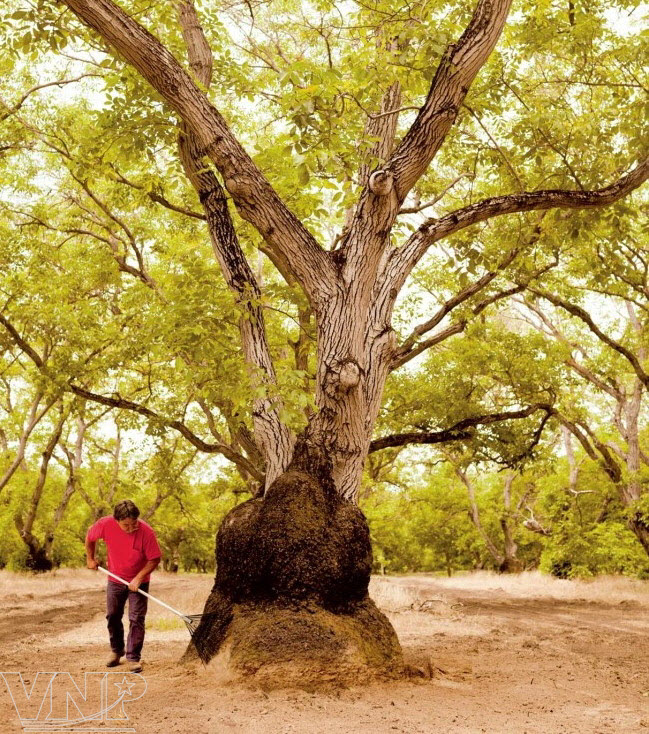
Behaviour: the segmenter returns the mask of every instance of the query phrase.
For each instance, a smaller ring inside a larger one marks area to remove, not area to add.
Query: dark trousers
[[[140,660],[145,631],[145,620],[148,599],[138,592],[131,592],[126,585],[109,582],[107,584],[106,615],[110,641],[112,651],[121,655],[125,652],[128,661],[136,662]],[[122,619],[127,598],[129,603],[128,617],[129,621],[129,630],[126,649],[124,645],[124,630]],[[139,585],[143,591],[148,591],[149,582]]]

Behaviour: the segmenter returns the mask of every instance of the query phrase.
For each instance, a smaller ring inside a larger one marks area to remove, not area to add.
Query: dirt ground
[[[302,690],[262,691],[219,682],[210,668],[187,668],[177,664],[189,638],[183,624],[165,611],[150,606],[144,654],[146,693],[123,708],[129,720],[117,728],[128,725],[138,734],[317,733],[321,732],[378,734],[450,732],[567,733],[649,732],[649,583],[618,579],[600,579],[590,583],[556,580],[533,573],[505,578],[483,573],[444,579],[421,576],[373,579],[371,590],[376,602],[388,613],[403,645],[406,661],[424,677],[316,693]],[[103,578],[89,571],[62,571],[36,578],[0,571],[0,671],[21,672],[29,690],[37,671],[68,671],[76,681],[87,671],[103,671],[108,650],[103,607]],[[150,591],[185,612],[199,612],[212,581],[208,576],[156,574]],[[4,678],[0,678],[0,733],[12,734],[22,730]],[[108,731],[111,724],[97,722],[91,730],[87,721],[81,730]]]

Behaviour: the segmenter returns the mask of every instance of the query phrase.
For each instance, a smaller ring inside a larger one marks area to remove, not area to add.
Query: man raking
[[[121,657],[126,653],[131,672],[139,672],[143,669],[140,660],[144,639],[147,598],[138,592],[138,588],[148,592],[150,575],[160,562],[161,554],[154,530],[145,522],[138,519],[140,511],[132,501],[124,500],[116,505],[112,516],[104,516],[88,529],[85,542],[88,569],[97,570],[99,565],[95,557],[96,544],[101,538],[106,543],[108,570],[128,582],[128,586],[108,578],[106,600],[106,616],[112,654],[106,664],[108,668],[119,665]],[[129,630],[126,647],[124,643],[124,630],[122,619],[127,599],[129,604]]]

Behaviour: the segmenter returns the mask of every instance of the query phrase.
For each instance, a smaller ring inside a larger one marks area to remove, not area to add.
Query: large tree
[[[158,427],[178,430],[199,449],[221,453],[263,484],[259,496],[235,508],[223,522],[217,542],[217,578],[198,637],[209,656],[223,650],[235,669],[262,674],[287,658],[300,676],[332,666],[354,674],[360,668],[392,669],[399,666],[399,647],[391,627],[367,597],[371,552],[366,524],[355,503],[388,376],[429,348],[460,332],[486,309],[543,276],[556,257],[554,236],[567,236],[572,220],[550,210],[585,209],[615,204],[648,179],[649,163],[641,147],[642,63],[639,47],[614,31],[615,6],[603,0],[589,5],[523,2],[509,20],[511,0],[477,0],[472,13],[454,3],[362,4],[243,3],[219,10],[209,3],[198,13],[191,0],[149,6],[136,0],[43,0],[34,6],[14,1],[14,47],[38,58],[44,44],[98,76],[109,104],[92,118],[128,129],[127,156],[149,155],[152,168],[176,155],[203,211],[187,195],[173,199],[180,179],[134,178],[122,169],[126,153],[80,150],[65,140],[78,123],[71,119],[61,131],[45,131],[23,116],[24,101],[44,87],[38,83],[5,105],[7,121],[60,160],[78,189],[66,201],[76,212],[19,206],[22,226],[102,242],[119,271],[157,295],[160,315],[169,310],[169,278],[151,274],[142,248],[152,228],[129,225],[127,193],[108,204],[101,187],[110,185],[146,196],[151,204],[202,224],[234,300],[251,406],[251,432],[241,423],[241,409],[224,395],[210,405],[201,393],[165,406],[180,417],[166,417],[143,402],[98,390],[101,365],[90,375],[75,348],[54,366],[29,338],[9,298],[1,318],[7,334],[46,378],[80,397],[141,414]],[[291,291],[300,331],[294,343],[296,365],[309,381],[308,341],[314,330],[317,344],[312,405],[303,404],[303,422],[288,420],[272,340],[266,328],[268,295],[247,255],[253,245],[266,255]],[[459,288],[420,324],[392,323],[395,306],[416,267],[446,255],[451,246]],[[188,426],[189,407],[199,406],[216,441],[205,442]],[[177,359],[208,374],[210,354],[181,348]],[[217,407],[230,423],[234,443],[222,441],[212,413]],[[163,251],[169,236],[163,226],[155,234]],[[103,372],[114,375],[124,361],[117,357]],[[207,303],[197,297],[194,306],[197,320]],[[110,337],[120,344],[122,324]],[[505,44],[494,53],[505,27]],[[447,193],[455,204],[440,205]]]

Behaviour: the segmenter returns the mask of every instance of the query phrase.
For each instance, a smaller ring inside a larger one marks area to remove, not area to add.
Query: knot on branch
[[[332,364],[328,367],[325,382],[325,391],[328,396],[334,398],[342,394],[346,394],[360,383],[362,370],[356,361],[349,359],[344,361]]]
[[[235,174],[228,177],[224,180],[225,187],[234,199],[239,201],[247,199],[251,188],[250,183],[246,176],[239,174]]]
[[[378,196],[385,196],[391,192],[393,187],[393,176],[391,172],[384,170],[379,170],[374,172],[370,175],[368,184],[371,191]]]

